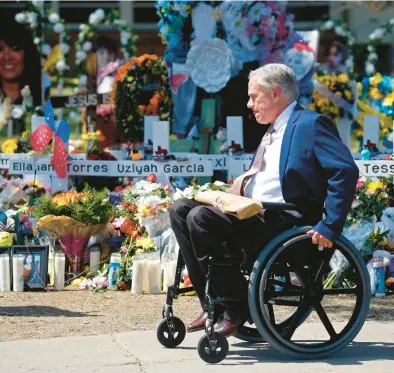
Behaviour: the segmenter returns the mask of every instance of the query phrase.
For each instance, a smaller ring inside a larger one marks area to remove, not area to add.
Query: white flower
[[[96,15],[96,13],[92,13],[92,15],[91,13],[88,20],[89,24],[94,25],[98,24],[99,23],[98,19]]]
[[[60,20],[60,18],[58,14],[54,12],[55,13],[51,13],[48,18],[49,22],[55,24],[59,22]]]
[[[123,54],[123,55],[126,60],[130,59],[130,54],[126,52],[124,53]]]
[[[161,199],[160,196],[154,195],[153,196],[149,196],[143,201],[143,205],[151,205],[149,206],[157,205],[161,203]]]
[[[33,41],[34,43],[34,44],[38,45],[40,42],[40,38],[36,37],[36,39],[35,37]]]
[[[369,54],[367,60],[370,61],[377,60],[378,58],[377,54],[374,52],[370,53]]]
[[[100,23],[103,19],[104,21],[105,15],[105,13],[103,9],[100,8],[95,11],[96,15],[96,16],[98,19]]]
[[[376,38],[376,37],[375,33],[371,33],[369,36],[370,41],[371,40],[375,40]]]
[[[79,30],[81,31],[85,31],[83,30],[87,27],[86,24],[80,24],[79,26]]]
[[[62,54],[68,54],[70,50],[70,46],[66,43],[61,43],[59,47],[60,47],[60,50]]]
[[[372,33],[375,35],[375,39],[381,39],[384,35],[384,29],[379,28],[377,29]]]
[[[137,182],[134,186],[137,190],[144,189],[145,189],[145,185],[149,183],[145,180],[140,180],[142,181]]]
[[[78,39],[81,43],[85,38],[85,36],[83,32],[80,32],[78,35]]]
[[[217,181],[214,182],[214,185],[218,186],[222,186],[226,184],[225,183],[217,180]]]
[[[91,50],[93,45],[92,44],[90,41],[86,41],[83,45],[82,47],[85,52],[87,52]]]
[[[120,36],[121,44],[123,45],[127,44],[129,39],[130,39],[131,35],[129,32],[121,31]]]
[[[353,69],[354,67],[354,61],[352,57],[349,57],[345,62],[346,67],[350,69]]]
[[[23,116],[24,112],[25,112],[23,108],[19,106],[17,106],[12,109],[11,115],[13,119],[19,119]]]
[[[369,53],[370,52],[374,52],[375,50],[375,49],[372,45],[368,45],[367,49]]]
[[[336,26],[335,28],[335,32],[337,35],[344,36],[345,34],[345,33],[344,29],[340,26]]]
[[[149,192],[152,192],[161,188],[161,185],[157,183],[150,183],[150,182],[145,185],[144,189]]]
[[[369,75],[373,75],[375,72],[375,68],[373,64],[369,62],[368,63],[367,61],[365,70],[368,76]]]
[[[214,93],[219,91],[224,88],[231,77],[231,71],[233,62],[235,61],[231,50],[228,45],[224,40],[217,38],[201,41],[195,39],[192,43],[192,45],[187,55],[186,66],[194,83],[199,87],[204,89],[207,93]]]
[[[86,52],[82,50],[78,50],[76,53],[76,57],[77,59],[82,61],[86,59],[87,58],[87,54]]]
[[[334,22],[331,20],[329,20],[325,22],[323,26],[323,29],[328,30],[333,28],[334,26]]]
[[[42,50],[43,54],[47,56],[51,53],[52,49],[50,45],[46,43],[46,45],[45,43],[42,47]]]
[[[351,36],[350,36],[348,40],[348,44],[349,46],[353,46],[355,41],[355,38]]]
[[[62,72],[66,70],[66,64],[64,60],[59,60],[56,64],[56,69],[60,72]]]
[[[34,28],[37,24],[37,13],[33,12],[29,12],[27,15],[27,22],[31,24],[31,28],[32,27]]]
[[[389,20],[389,24],[392,26],[394,26],[394,18],[392,18]]]
[[[64,25],[61,23],[56,23],[54,26],[53,30],[55,31],[53,32],[60,33],[64,32]]]
[[[44,2],[43,0],[32,0],[32,4],[36,7],[41,8],[43,6]]]
[[[21,94],[23,98],[27,98],[27,97],[31,96],[31,91],[29,87],[30,86],[26,86],[21,90]]]
[[[178,188],[176,188],[176,192],[173,195],[173,200],[175,201],[179,199],[184,198],[184,195],[182,191]]]
[[[24,13],[17,13],[15,16],[15,21],[19,23],[24,23],[26,21],[26,17]]]

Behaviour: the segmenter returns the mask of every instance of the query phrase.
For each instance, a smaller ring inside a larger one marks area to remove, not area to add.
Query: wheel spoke
[[[359,292],[358,287],[353,287],[355,288],[342,288],[324,289],[322,290],[322,294],[325,295],[332,295],[351,294],[358,294]]]
[[[333,255],[334,251],[333,249],[329,249],[325,248],[323,252],[323,259],[319,266],[314,279],[314,283],[317,284],[321,283],[322,279],[322,277],[329,267],[329,263]]]
[[[267,287],[270,285],[274,286],[274,285],[282,287],[289,290],[293,289],[294,290],[298,290],[302,289],[301,287],[291,283],[292,282],[286,282],[275,279],[270,279],[267,283],[268,286]]]
[[[305,300],[304,300],[299,303],[299,307],[298,308],[292,317],[291,321],[289,326],[283,334],[284,337],[290,340],[305,314],[307,313],[310,307],[311,306],[309,301]]]
[[[273,307],[274,306],[270,303],[268,303],[267,306],[270,319],[271,323],[274,325],[276,324],[274,312]]]
[[[320,302],[319,303],[315,303],[313,306],[318,315],[327,331],[332,339],[335,339],[337,336],[337,334],[323,307]]]
[[[268,304],[279,306],[284,306],[297,307],[300,305],[300,301],[291,300],[283,299],[270,299],[265,303]]]
[[[286,297],[297,296],[301,296],[305,293],[301,290],[279,290],[275,291],[267,290],[266,293],[267,297],[273,298],[274,297]]]

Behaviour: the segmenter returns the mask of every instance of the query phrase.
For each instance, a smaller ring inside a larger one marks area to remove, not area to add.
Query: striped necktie
[[[273,125],[271,125],[264,136],[258,148],[252,164],[249,170],[245,173],[236,178],[230,190],[230,193],[243,196],[244,190],[244,185],[247,178],[251,177],[260,171],[263,165],[263,157],[266,146],[271,143],[272,134],[274,131]]]

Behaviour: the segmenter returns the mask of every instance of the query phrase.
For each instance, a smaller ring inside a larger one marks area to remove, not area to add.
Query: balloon
[[[52,130],[53,131],[55,131],[55,122],[53,109],[52,105],[50,101],[46,101],[44,105],[44,114],[46,122],[48,125]]]
[[[65,143],[57,136],[56,135],[54,147],[54,151],[53,155],[51,159],[51,164],[54,168],[56,173],[59,178],[63,178],[67,177],[68,170],[67,167],[68,152]]]
[[[34,151],[43,151],[49,144],[52,137],[53,132],[51,128],[45,123],[44,123],[40,125],[39,125],[37,129],[33,132],[30,138],[30,143]]]
[[[70,123],[66,120],[62,120],[59,124],[58,129],[57,127],[56,135],[66,144],[69,140],[71,128],[70,130]]]

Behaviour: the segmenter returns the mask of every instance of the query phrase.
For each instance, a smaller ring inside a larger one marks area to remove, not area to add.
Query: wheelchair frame
[[[237,259],[241,272],[249,282],[249,309],[251,316],[250,323],[254,322],[257,329],[249,328],[243,325],[238,329],[235,337],[250,342],[268,342],[277,350],[287,355],[295,358],[310,359],[323,358],[341,350],[354,339],[360,330],[366,318],[369,307],[370,295],[369,277],[363,259],[358,251],[347,239],[342,236],[335,242],[334,248],[338,247],[346,253],[346,258],[352,261],[359,273],[359,284],[351,291],[342,290],[338,294],[355,294],[362,297],[361,302],[357,297],[357,314],[352,316],[355,321],[353,326],[342,336],[333,334],[331,322],[325,323],[327,315],[321,312],[321,301],[325,295],[334,293],[308,283],[302,286],[303,294],[297,309],[292,315],[281,324],[276,324],[271,305],[267,314],[265,307],[265,300],[261,298],[268,291],[262,282],[267,281],[270,267],[266,268],[267,263],[273,263],[272,256],[278,256],[292,244],[303,239],[312,238],[305,233],[313,227],[302,226],[290,229],[282,233],[268,243],[260,253],[252,268],[248,263],[248,258],[244,250],[241,256],[233,256],[232,259]],[[210,256],[205,290],[204,309],[208,314],[205,331],[198,344],[198,353],[203,360],[209,363],[218,363],[226,357],[229,347],[227,340],[224,336],[214,331],[215,305],[219,303],[238,302],[238,299],[227,297],[213,297],[211,290],[212,273],[215,267],[235,265],[215,260]],[[179,345],[185,339],[186,331],[184,323],[173,314],[173,300],[177,299],[179,295],[192,291],[193,287],[180,288],[182,267],[185,263],[179,252],[174,284],[169,286],[165,305],[162,313],[163,319],[157,327],[157,337],[160,343],[167,348],[173,348]],[[312,350],[295,344],[292,345],[290,340],[295,330],[308,318],[314,307],[330,335],[332,341],[332,347],[323,345],[321,349]],[[263,203],[264,208],[275,211],[292,210],[297,210],[296,205],[285,203]],[[318,272],[322,272],[323,261]],[[329,255],[329,261],[335,250]],[[286,292],[291,294],[292,289]]]

